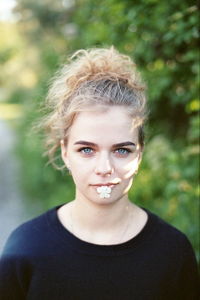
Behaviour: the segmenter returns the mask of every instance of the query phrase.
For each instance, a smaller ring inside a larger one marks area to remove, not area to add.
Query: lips
[[[107,186],[113,186],[118,184],[116,183],[100,183],[96,184],[91,184],[91,185],[96,187]]]

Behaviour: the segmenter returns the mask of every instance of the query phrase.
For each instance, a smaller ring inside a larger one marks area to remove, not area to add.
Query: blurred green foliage
[[[191,1],[182,1],[174,0],[170,2],[154,0],[127,1],[119,0],[104,0],[100,1],[86,0],[41,1],[37,0],[18,0],[15,10],[19,20],[13,24],[1,24],[2,38],[4,42],[0,47],[0,59],[2,66],[0,81],[5,87],[4,95],[8,102],[23,104],[24,117],[18,121],[18,152],[22,162],[22,176],[23,188],[29,200],[42,204],[45,209],[73,199],[74,195],[72,179],[63,172],[56,171],[46,164],[48,160],[42,156],[43,151],[41,137],[30,129],[35,120],[41,115],[40,108],[48,88],[48,83],[58,66],[66,61],[66,57],[78,48],[100,47],[113,45],[120,51],[129,55],[134,59],[148,86],[149,114],[149,120],[146,130],[146,147],[140,171],[134,183],[130,193],[130,198],[140,205],[150,209],[186,233],[194,246],[198,258],[199,242],[198,238],[199,222],[198,200],[199,196],[198,182],[199,170],[199,115],[198,82],[199,78],[198,35],[198,7]]]

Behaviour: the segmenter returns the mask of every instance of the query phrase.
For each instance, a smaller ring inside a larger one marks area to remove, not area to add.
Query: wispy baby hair
[[[116,105],[126,106],[129,113],[137,123],[139,130],[139,142],[142,147],[144,143],[143,125],[146,114],[146,108],[145,87],[141,80],[134,63],[130,57],[119,53],[113,46],[109,48],[95,48],[87,50],[78,50],[69,58],[68,63],[63,66],[56,74],[53,79],[47,96],[46,107],[49,111],[42,123],[46,130],[46,146],[50,161],[55,165],[55,154],[60,147],[60,141],[63,140],[67,143],[68,131],[73,122],[75,116],[80,112],[86,110],[96,110],[97,106],[102,107]]]

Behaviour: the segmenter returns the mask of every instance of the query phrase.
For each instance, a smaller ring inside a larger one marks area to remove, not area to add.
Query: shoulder
[[[194,251],[192,247],[191,243],[186,235],[178,229],[168,223],[155,215],[152,217],[156,220],[157,226],[156,235],[157,233],[157,239],[161,245],[165,260],[167,269],[167,271],[172,270],[174,285],[177,291],[178,299],[198,299],[199,292],[199,287],[200,279],[198,270],[198,266]]]
[[[196,260],[193,248],[192,247],[191,243],[185,233],[178,229],[150,211],[146,210],[148,214],[149,218],[149,222],[152,229],[153,235],[152,233],[152,238],[155,242],[156,246],[158,249],[162,249],[163,253],[167,254],[167,256],[170,256],[177,260],[181,263],[188,260],[193,261],[194,264],[196,264]]]
[[[40,244],[40,246],[47,242],[47,238],[48,236],[52,236],[52,231],[50,230],[50,226],[48,220],[49,216],[55,214],[56,207],[22,224],[15,229],[10,235],[6,243],[3,251],[3,255],[7,255],[9,256],[16,255],[19,253],[20,255],[24,254],[28,252],[33,252]]]
[[[168,240],[183,244],[188,244],[189,241],[186,235],[180,230],[173,225],[169,223],[157,215],[152,212],[151,212],[148,210],[146,210],[152,226],[155,230],[157,235],[161,240],[161,241],[165,241],[167,243]]]

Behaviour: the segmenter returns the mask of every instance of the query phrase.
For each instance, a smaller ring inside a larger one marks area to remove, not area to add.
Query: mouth
[[[119,183],[99,183],[95,184],[91,184],[91,186],[97,187],[108,186],[112,187],[118,184]]]
[[[119,182],[114,182],[116,183],[110,182],[106,183],[99,183],[89,185],[92,186],[96,191],[98,193],[100,198],[110,198],[111,196],[112,191]]]

